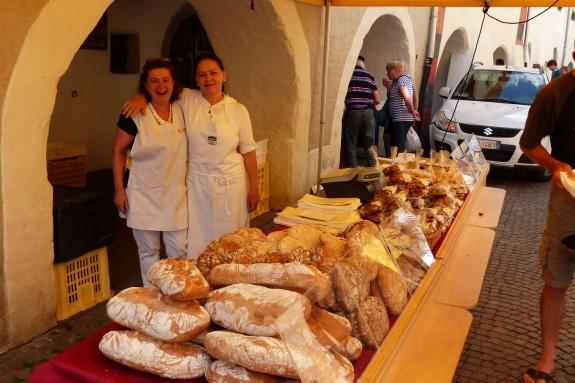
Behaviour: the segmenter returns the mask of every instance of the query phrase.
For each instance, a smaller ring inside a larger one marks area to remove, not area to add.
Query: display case
[[[468,309],[474,307],[477,303],[495,234],[494,230],[497,225],[505,194],[503,190],[485,187],[486,177],[490,167],[486,166],[483,170],[479,181],[468,196],[449,229],[436,250],[436,262],[429,270],[422,284],[416,291],[365,370],[358,381],[365,382],[448,382],[452,380],[472,322],[472,316]]]

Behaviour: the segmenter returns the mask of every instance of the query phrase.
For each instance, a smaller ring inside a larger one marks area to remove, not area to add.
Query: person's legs
[[[394,121],[392,124],[392,141],[391,145],[398,147],[398,153],[405,152],[405,145],[409,128],[413,125],[413,121]]]
[[[556,345],[564,312],[566,291],[572,282],[575,269],[575,251],[567,246],[562,242],[563,238],[574,231],[573,220],[575,213],[575,205],[569,194],[564,190],[553,185],[550,195],[547,221],[540,248],[540,262],[542,269],[542,278],[545,284],[540,299],[540,310],[542,349],[540,357],[535,367],[535,372],[531,371],[533,376],[538,371],[549,374],[553,371],[556,357]],[[543,383],[544,379],[533,379],[526,372],[523,376],[523,383]]]
[[[375,139],[374,137],[377,123],[376,122],[374,113],[372,109],[367,109],[362,112],[363,118],[363,123],[361,126],[360,135],[361,133],[362,138],[364,153],[368,166],[372,167],[376,165],[376,161],[371,155],[369,149],[374,145]]]
[[[350,110],[345,112],[345,116],[344,120],[343,129],[344,155],[345,153],[346,164],[350,167],[358,167],[357,156],[357,144],[359,131],[359,127],[361,122],[361,111]]]
[[[563,317],[565,305],[565,300],[567,288],[555,288],[545,284],[541,295],[540,302],[541,333],[542,349],[540,358],[535,367],[535,370],[551,374],[553,370],[556,357],[556,345]],[[523,383],[545,383],[544,379],[533,380],[527,373],[523,375]]]
[[[133,235],[137,245],[139,257],[142,280],[144,286],[148,286],[151,285],[147,277],[148,270],[153,264],[159,260],[160,248],[160,232],[158,231],[145,230],[133,229]]]
[[[187,229],[181,229],[183,230],[167,231],[163,231],[163,239],[165,246],[166,250],[166,254],[168,258],[186,258],[187,233]]]

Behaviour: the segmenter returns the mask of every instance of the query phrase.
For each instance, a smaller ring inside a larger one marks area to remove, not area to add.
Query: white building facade
[[[37,0],[4,2],[0,8],[3,50],[0,54],[0,198],[2,202],[0,249],[0,353],[23,343],[56,325],[53,269],[52,190],[46,174],[46,148],[48,142],[87,145],[89,171],[110,168],[113,136],[121,105],[134,94],[139,74],[118,74],[109,71],[110,47],[98,50],[79,49],[104,12],[107,19],[107,40],[112,32],[138,35],[140,67],[147,57],[167,56],[175,31],[187,17],[197,14],[215,52],[222,58],[229,73],[226,91],[246,105],[250,113],[256,139],[269,138],[267,157],[271,168],[271,206],[279,209],[294,202],[315,183],[318,157],[325,10],[321,7],[289,0],[260,0],[254,2],[255,10],[250,9],[250,2],[234,0],[90,0]],[[341,125],[346,89],[358,55],[362,54],[382,91],[381,80],[386,76],[385,63],[395,58],[406,61],[419,89],[425,89],[427,117],[440,106],[441,99],[436,95],[441,86],[454,86],[470,65],[484,14],[480,8],[340,7],[331,9],[322,171],[339,167]],[[485,21],[474,60],[491,64],[498,58],[513,66],[544,66],[551,57],[572,68],[571,55],[575,33],[570,8],[553,8],[523,27],[501,24],[488,17]],[[543,8],[491,8],[489,13],[504,21],[517,21],[541,12]],[[425,75],[426,60],[431,70]]]

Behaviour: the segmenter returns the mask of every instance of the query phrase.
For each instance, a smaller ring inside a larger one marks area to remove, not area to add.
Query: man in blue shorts
[[[567,290],[573,280],[575,268],[575,249],[572,241],[575,233],[575,199],[565,189],[561,179],[561,172],[566,172],[571,178],[575,178],[572,171],[575,166],[575,104],[575,70],[571,73],[561,76],[540,91],[530,110],[524,131],[520,141],[521,148],[528,157],[553,173],[553,183],[550,195],[547,221],[540,248],[540,260],[544,285],[540,301],[540,309],[542,348],[540,358],[535,367],[527,370],[522,377],[523,383],[537,383],[556,382],[551,375],[554,368],[556,356],[556,345],[565,309],[565,299]],[[548,153],[541,144],[541,140],[549,135],[551,140],[552,152]]]

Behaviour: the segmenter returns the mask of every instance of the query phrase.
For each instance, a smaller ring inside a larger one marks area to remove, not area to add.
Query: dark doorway
[[[202,25],[197,15],[192,15],[184,20],[176,30],[170,45],[169,55],[176,68],[179,81],[186,87],[195,88],[196,86],[193,76],[194,76],[195,57],[205,53],[213,53],[214,51],[205,30]]]

